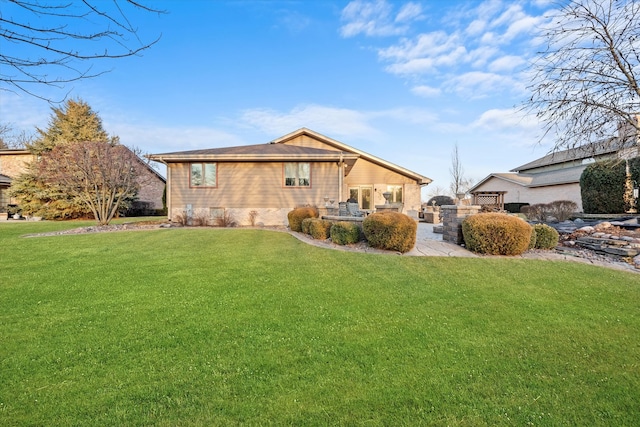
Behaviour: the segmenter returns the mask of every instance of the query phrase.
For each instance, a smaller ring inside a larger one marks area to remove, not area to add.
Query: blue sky
[[[539,141],[540,128],[535,119],[518,113],[518,108],[527,97],[527,66],[541,46],[535,35],[552,6],[549,0],[424,1],[358,0],[300,0],[170,1],[148,0],[144,3],[166,10],[167,14],[135,14],[131,17],[143,40],[149,41],[162,34],[159,42],[140,56],[94,64],[94,70],[112,70],[107,74],[58,89],[46,89],[46,95],[59,98],[68,92],[70,97],[84,99],[101,117],[106,130],[127,145],[152,153],[265,143],[303,126],[432,178],[434,182],[422,192],[425,198],[438,187],[449,190],[451,154],[457,143],[465,175],[477,182],[492,172],[504,172],[547,154],[553,144]],[[0,121],[30,132],[37,126],[45,129],[50,116],[49,104],[24,94],[1,91],[0,96]]]

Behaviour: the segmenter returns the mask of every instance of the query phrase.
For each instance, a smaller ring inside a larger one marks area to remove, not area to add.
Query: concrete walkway
[[[444,256],[467,257],[477,257],[477,255],[456,244],[443,241],[443,234],[433,232],[434,224],[419,222],[418,226],[416,244],[415,248],[405,254],[411,256]]]

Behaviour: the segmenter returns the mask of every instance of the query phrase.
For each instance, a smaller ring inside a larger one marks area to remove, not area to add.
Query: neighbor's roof
[[[492,179],[499,179],[513,183],[521,186],[530,188],[548,186],[567,184],[579,183],[582,173],[587,166],[581,165],[579,166],[571,167],[532,174],[504,173],[492,173],[472,187],[469,192],[474,192],[485,183]]]
[[[636,142],[630,139],[623,142],[618,138],[611,138],[599,142],[586,145],[565,150],[550,153],[540,158],[510,170],[513,172],[523,172],[540,167],[563,163],[596,157],[617,152],[621,149],[630,147]]]

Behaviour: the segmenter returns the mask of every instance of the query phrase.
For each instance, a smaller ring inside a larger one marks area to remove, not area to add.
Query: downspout
[[[343,169],[343,152],[340,152],[339,169],[339,195],[338,202],[343,201],[343,180],[344,176]]]

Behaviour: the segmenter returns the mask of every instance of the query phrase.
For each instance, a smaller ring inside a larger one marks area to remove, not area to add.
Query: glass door
[[[357,201],[360,209],[369,210],[373,208],[372,203],[373,186],[355,186],[353,187],[349,187],[349,198]]]

